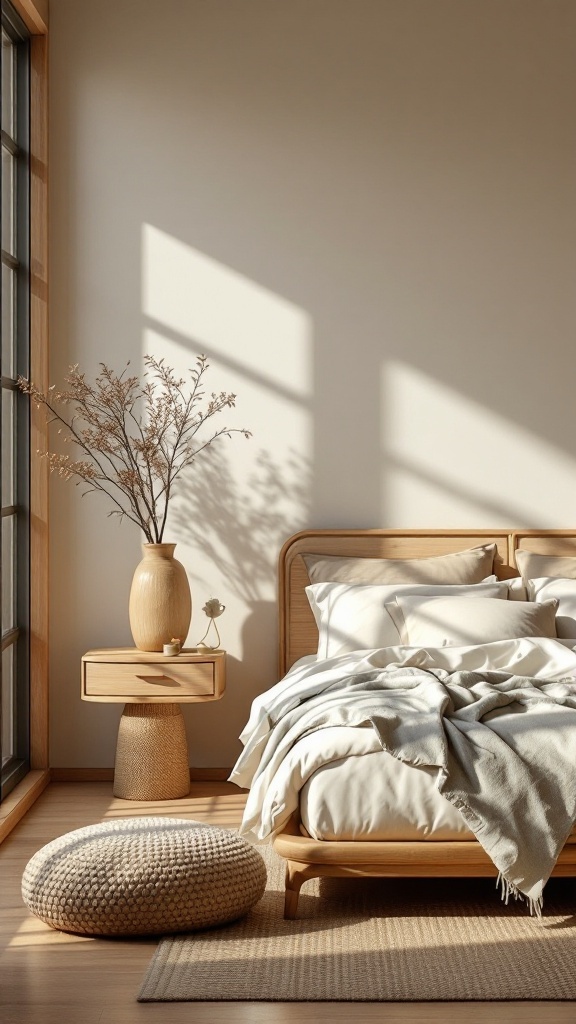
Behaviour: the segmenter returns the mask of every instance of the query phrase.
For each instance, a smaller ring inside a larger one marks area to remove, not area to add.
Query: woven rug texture
[[[139,1001],[365,1001],[576,1000],[576,881],[553,879],[546,888],[543,918],[530,918],[524,903],[502,904],[493,879],[319,879],[305,883],[300,896],[298,921],[283,920],[283,863],[270,847],[260,848],[268,867],[268,886],[263,898],[244,919],[223,927],[162,939],[140,990]]]

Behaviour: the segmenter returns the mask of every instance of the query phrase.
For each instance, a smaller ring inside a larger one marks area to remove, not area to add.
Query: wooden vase
[[[129,611],[130,625],[135,645],[139,650],[151,652],[162,652],[163,645],[170,642],[172,638],[179,638],[183,647],[190,625],[192,607],[190,589],[184,566],[174,558],[175,543],[142,544],[144,557],[135,570],[129,600]]]

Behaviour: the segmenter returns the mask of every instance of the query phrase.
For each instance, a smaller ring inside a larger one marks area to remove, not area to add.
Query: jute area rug
[[[355,1001],[576,1000],[576,882],[555,879],[546,887],[543,919],[530,918],[524,903],[502,904],[492,879],[365,879],[323,879],[306,882],[300,897],[298,921],[283,920],[283,864],[270,848],[260,848],[267,861],[269,878],[266,894],[247,917],[229,926],[162,939],[139,994],[139,1001]]]

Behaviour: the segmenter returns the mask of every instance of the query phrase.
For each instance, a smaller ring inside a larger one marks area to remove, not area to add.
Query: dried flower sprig
[[[140,527],[149,543],[162,543],[169,504],[178,476],[218,439],[239,433],[248,439],[252,434],[246,429],[222,427],[206,437],[201,434],[202,428],[219,413],[235,406],[236,396],[227,392],[213,393],[207,398],[203,379],[209,366],[206,356],[200,355],[190,373],[189,385],[159,358],[144,356],[145,371],[142,378],[128,373],[129,362],[119,375],[102,362],[94,382],[89,382],[75,364],[64,378],[66,389],[59,391],[52,385],[45,394],[29,380],[19,376],[17,385],[39,406],[45,406],[65,442],[75,444],[82,455],[77,460],[66,454],[47,451],[38,453],[48,460],[51,472],[55,471],[66,480],[75,477],[89,486],[83,493],[102,492],[112,502],[113,508],[108,514],[128,519]],[[74,412],[67,419],[57,406],[71,406]]]

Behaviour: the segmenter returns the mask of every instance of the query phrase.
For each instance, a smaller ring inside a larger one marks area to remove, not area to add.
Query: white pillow
[[[530,599],[528,596],[524,580],[520,577],[514,577],[505,581],[509,591],[508,596],[508,600],[525,601]]]
[[[539,636],[556,637],[555,616],[558,601],[550,600],[539,604],[527,602],[505,601],[471,596],[462,598],[450,596],[430,599],[412,596],[400,597],[395,600],[404,620],[403,640],[408,646],[429,647],[458,646],[471,646],[500,640]]]
[[[527,589],[530,601],[541,603],[554,598],[558,603],[556,615],[556,627],[558,637],[566,639],[576,639],[576,579],[552,577],[544,577],[527,581]]]
[[[451,595],[460,596],[467,593],[477,596],[505,599],[509,596],[507,582],[498,582],[496,576],[491,576],[482,584],[442,586],[438,585],[398,584],[350,585],[338,583],[320,583],[307,586],[306,592],[319,632],[318,658],[327,658],[357,650],[394,646],[402,643],[398,629],[386,606],[399,594],[427,596]]]

